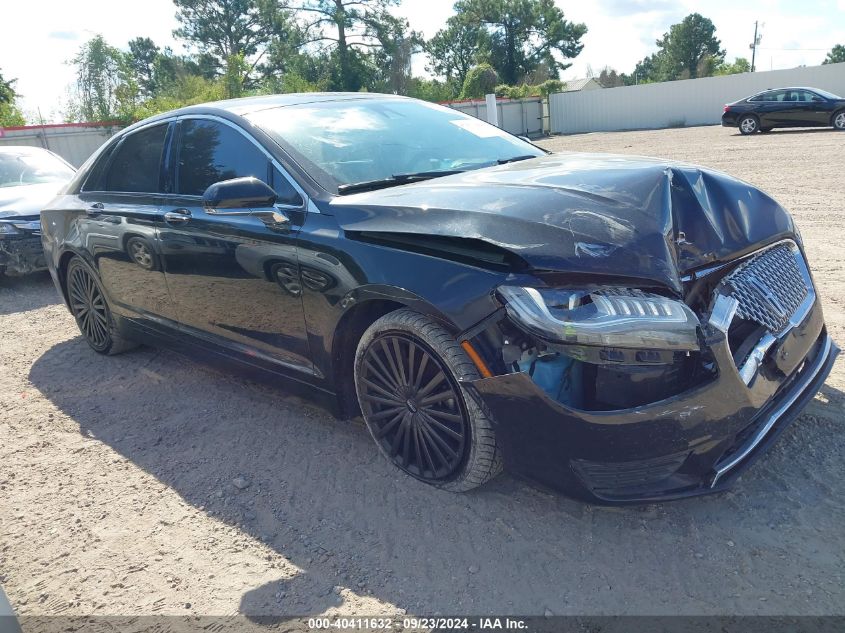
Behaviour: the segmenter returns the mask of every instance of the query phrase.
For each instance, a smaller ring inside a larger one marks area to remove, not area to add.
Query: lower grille
[[[691,452],[684,452],[646,460],[610,463],[581,460],[573,460],[572,465],[574,469],[587,486],[593,491],[599,493],[624,493],[625,490],[659,482],[672,476],[683,464]]]
[[[808,285],[809,275],[801,253],[793,243],[788,242],[776,245],[752,257],[727,276],[723,282],[729,294],[738,301],[737,316],[745,320],[757,323],[773,334],[779,334],[789,325],[790,317],[794,315],[811,290]]]

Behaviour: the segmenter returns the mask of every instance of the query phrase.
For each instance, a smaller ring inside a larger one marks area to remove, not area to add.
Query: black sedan
[[[122,131],[95,154],[42,216],[43,241],[53,279],[91,349],[114,355],[142,341],[165,345],[295,388],[323,394],[343,418],[361,414],[382,454],[416,479],[453,491],[473,489],[505,469],[587,499],[614,503],[673,498],[723,489],[770,444],[820,388],[838,351],[827,331],[798,233],[787,211],[761,191],[721,173],[655,159],[585,154],[552,155],[491,125],[444,107],[400,97],[369,94],[318,94],[261,97],[195,106],[151,118]]]
[[[768,90],[724,106],[722,125],[728,127],[738,127],[742,135],[749,135],[758,132],[768,132],[775,128],[798,127],[832,127],[837,130],[845,130],[845,99],[822,89],[798,87]]]

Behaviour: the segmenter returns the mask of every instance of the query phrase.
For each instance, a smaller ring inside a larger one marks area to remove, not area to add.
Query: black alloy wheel
[[[110,311],[101,287],[94,273],[80,258],[74,257],[69,263],[67,270],[66,285],[70,308],[80,330],[90,347],[99,353],[106,354],[117,354],[136,347],[135,343],[123,338],[114,328]]]
[[[91,273],[83,265],[72,266],[69,275],[68,291],[72,312],[82,333],[86,338],[90,346],[97,351],[105,351],[110,344],[109,327],[109,316],[105,301]]]
[[[470,426],[459,388],[442,362],[421,340],[403,332],[385,332],[373,340],[364,353],[358,376],[359,398],[365,417],[379,446],[395,465],[417,478],[430,483],[442,482],[450,479],[459,471],[464,461]]]

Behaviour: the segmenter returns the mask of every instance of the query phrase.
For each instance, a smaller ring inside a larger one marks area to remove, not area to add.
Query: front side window
[[[408,99],[375,99],[371,98],[306,104],[266,109],[247,115],[248,119],[263,129],[330,190],[342,185],[387,179],[397,175],[475,169],[518,157],[544,155],[538,148],[485,122],[452,109]]]
[[[139,130],[125,138],[115,151],[103,181],[104,191],[119,192],[160,193],[161,169],[161,161],[168,125],[167,123]]]
[[[210,185],[220,181],[250,176],[268,182],[268,159],[251,141],[238,131],[227,125],[214,121],[203,119],[182,120],[177,165],[177,193],[185,195],[201,196]]]
[[[272,183],[269,183],[277,194],[277,202],[281,204],[293,206],[299,206],[303,204],[302,198],[298,192],[289,181],[277,168],[273,167],[272,172]]]

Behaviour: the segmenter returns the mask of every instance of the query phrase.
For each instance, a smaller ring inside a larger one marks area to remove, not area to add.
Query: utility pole
[[[755,70],[756,48],[758,47],[762,37],[762,35],[758,36],[758,21],[755,21],[755,26],[754,37],[753,41],[749,46],[752,50],[751,72],[754,72]]]

